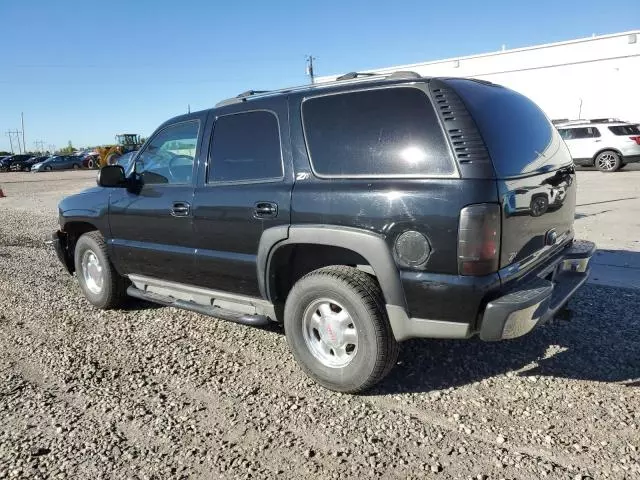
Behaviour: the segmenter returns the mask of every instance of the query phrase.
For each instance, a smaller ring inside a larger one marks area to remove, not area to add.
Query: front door
[[[139,182],[139,189],[115,189],[110,198],[109,217],[111,236],[109,243],[114,262],[120,273],[144,275],[177,282],[195,283],[192,269],[195,249],[193,232],[194,160],[198,154],[198,134],[204,123],[204,117],[162,127],[150,140],[136,158],[136,177]]]
[[[263,231],[267,228],[289,224],[292,175],[288,145],[289,132],[287,120],[286,103],[281,100],[265,99],[252,102],[256,110],[231,112],[214,117],[207,137],[210,141],[207,158],[200,171],[193,206],[196,253],[196,270],[199,275],[198,286],[256,297],[260,296],[256,262],[259,242]]]

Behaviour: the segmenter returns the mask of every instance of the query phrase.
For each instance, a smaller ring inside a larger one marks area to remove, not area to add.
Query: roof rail
[[[423,77],[416,72],[408,71],[397,71],[388,73],[372,73],[366,72],[362,73],[356,72],[351,72],[337,77],[335,81],[304,85],[274,90],[249,90],[238,95],[218,102],[214,107],[220,107],[232,104],[244,102],[248,100],[285,93],[289,93],[299,91],[318,88],[323,88],[338,83],[357,83],[371,80],[382,79],[418,79]]]
[[[351,72],[347,73],[337,77],[336,80],[337,81],[349,80],[354,79],[360,77],[369,77],[379,75],[379,74],[368,72]]]

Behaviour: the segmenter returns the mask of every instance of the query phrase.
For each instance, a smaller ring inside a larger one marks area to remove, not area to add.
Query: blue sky
[[[6,130],[20,128],[20,112],[24,112],[27,148],[32,149],[36,140],[62,147],[70,140],[77,146],[111,143],[115,134],[123,131],[148,135],[164,120],[185,112],[189,103],[192,110],[209,108],[219,100],[249,89],[266,89],[306,83],[304,54],[316,55],[316,75],[322,75],[499,50],[503,43],[512,48],[639,28],[636,0],[609,2],[587,0],[483,1],[472,0],[442,1],[324,1],[164,0],[82,0],[0,0],[0,150],[10,149]]]

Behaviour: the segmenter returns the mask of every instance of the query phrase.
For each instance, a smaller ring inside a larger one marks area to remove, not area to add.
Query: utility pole
[[[36,151],[41,153],[44,152],[44,144],[45,142],[41,140],[37,140],[39,141],[34,141],[33,143],[36,149]]]
[[[25,153],[26,153],[25,133],[24,128],[24,115],[22,111],[21,113],[21,118],[22,136],[22,141]]]
[[[306,73],[310,78],[311,84],[315,83],[314,69],[313,65],[313,61],[317,59],[318,58],[311,56],[313,55],[307,55],[305,58],[307,64],[306,69]]]
[[[19,153],[22,153],[22,147],[20,143],[20,131],[16,130],[12,131],[10,130],[5,133],[9,136],[12,153],[14,153],[13,144],[13,136],[15,135],[18,146]],[[25,151],[26,153],[26,148]]]
[[[188,104],[188,114],[190,114],[190,104]]]
[[[7,131],[6,134],[9,138],[10,141],[11,153],[14,154],[13,144],[12,137],[12,133],[11,131]]]

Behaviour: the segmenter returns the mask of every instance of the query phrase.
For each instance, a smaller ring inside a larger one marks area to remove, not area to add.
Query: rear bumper
[[[551,319],[588,278],[589,272],[588,264],[595,251],[595,243],[575,240],[571,245],[554,255],[546,262],[516,280],[508,280],[514,274],[506,272],[484,277],[436,276],[430,275],[428,281],[415,279],[410,284],[411,288],[407,288],[408,276],[404,276],[404,287],[410,309],[421,301],[432,305],[435,316],[409,316],[405,307],[386,304],[387,314],[396,340],[400,341],[412,338],[442,338],[457,339],[468,338],[477,334],[484,341],[495,341],[519,337]],[[420,289],[423,295],[418,295]]]
[[[547,322],[563,307],[580,286],[586,282],[590,272],[588,264],[596,249],[592,242],[576,241],[550,266],[541,270],[537,275],[507,292],[503,295],[487,304],[480,324],[479,335],[482,340],[493,341],[515,338],[526,334],[534,328]]]

